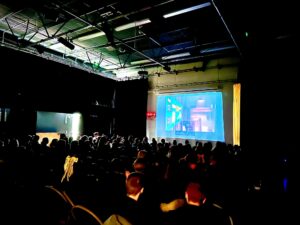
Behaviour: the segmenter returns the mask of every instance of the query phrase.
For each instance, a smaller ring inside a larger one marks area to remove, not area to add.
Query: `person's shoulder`
[[[233,225],[233,221],[230,215],[226,209],[221,204],[215,203],[211,203],[205,207],[206,209],[206,215],[207,215],[216,223],[211,223],[213,224],[226,225]]]
[[[114,214],[110,216],[104,223],[104,225],[132,225],[127,219],[122,216],[118,214]]]

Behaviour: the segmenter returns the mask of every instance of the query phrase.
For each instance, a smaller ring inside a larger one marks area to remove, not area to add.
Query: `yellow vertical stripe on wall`
[[[241,92],[241,84],[238,83],[233,85],[233,144],[236,145],[240,145],[240,110]]]

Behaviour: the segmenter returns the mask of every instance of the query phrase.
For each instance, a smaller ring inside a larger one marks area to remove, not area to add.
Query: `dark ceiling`
[[[33,54],[113,79],[117,80],[128,79],[135,79],[139,77],[137,71],[144,70],[151,67],[159,67],[171,73],[173,64],[204,61],[222,57],[241,57],[245,54],[247,39],[254,33],[260,33],[268,38],[277,38],[289,36],[293,30],[293,12],[285,16],[278,16],[277,12],[286,13],[287,7],[281,4],[273,5],[273,8],[246,1],[218,0],[140,0],[128,1],[106,0],[59,0],[49,1],[45,0],[35,1],[24,0],[21,4],[12,0],[0,1],[0,25],[1,45],[7,47]]]

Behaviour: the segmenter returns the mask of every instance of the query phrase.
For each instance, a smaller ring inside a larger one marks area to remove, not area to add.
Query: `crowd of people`
[[[95,132],[91,136],[83,135],[77,140],[73,140],[62,133],[59,139],[53,139],[50,144],[47,136],[40,141],[38,135],[30,135],[20,138],[2,138],[0,142],[0,178],[8,189],[12,187],[40,188],[46,185],[52,185],[67,192],[74,201],[89,206],[104,221],[106,225],[113,224],[114,218],[120,217],[129,224],[135,225],[152,224],[172,225],[183,224],[216,224],[223,225],[242,224],[243,218],[240,207],[254,180],[247,168],[247,161],[240,147],[220,142],[215,143],[197,141],[193,147],[187,139],[183,144],[176,141],[169,142],[164,139],[158,141],[153,138],[150,143],[147,137],[139,138],[131,136],[126,137],[115,135],[109,136]]]

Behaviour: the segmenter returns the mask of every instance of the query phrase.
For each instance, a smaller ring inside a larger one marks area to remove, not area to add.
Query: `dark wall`
[[[46,111],[72,113],[77,111],[82,113],[84,122],[84,133],[89,134],[95,131],[99,131],[108,134],[115,132],[119,134],[131,134],[142,136],[146,134],[146,113],[148,84],[148,80],[137,80],[122,82],[118,82],[92,74],[61,64],[35,56],[12,50],[5,48],[0,48],[0,52],[2,61],[0,97],[0,107],[10,108],[11,112],[8,121],[8,133],[35,133],[36,110]]]
[[[84,131],[89,133],[95,130],[100,130],[104,132],[109,132],[110,126],[112,119],[112,109],[111,105],[114,91],[115,81],[92,74],[58,63],[35,56],[12,50],[5,48],[0,48],[1,60],[1,68],[0,76],[1,80],[0,97],[0,107],[12,108],[8,120],[10,132],[25,133],[33,133],[35,130],[36,110],[71,113],[77,111],[81,112],[84,116],[85,124]]]
[[[118,82],[116,87],[115,104],[116,115],[115,128],[115,132],[122,135],[129,135],[131,134],[136,136],[141,137],[146,135],[146,113],[147,105],[148,83],[148,79],[143,79],[141,80],[132,80],[130,81]]]
[[[249,44],[249,49],[242,65],[241,65],[239,77],[242,83],[242,120],[241,129],[242,144],[245,146],[251,146],[259,144],[269,151],[280,148],[285,151],[293,147],[298,136],[298,128],[300,124],[298,105],[299,89],[297,80],[298,72],[298,60],[295,56],[299,51],[299,43],[295,37],[286,37],[281,39],[271,38],[264,39],[253,36]]]
[[[282,193],[283,183],[283,178],[288,176],[288,191],[291,193],[297,193],[299,189],[298,180],[299,163],[298,160],[299,139],[300,115],[298,107],[299,98],[298,67],[299,61],[297,55],[299,52],[299,40],[294,36],[288,36],[280,38],[273,38],[259,39],[254,36],[245,59],[241,67],[239,76],[242,82],[241,135],[241,145],[247,156],[245,166],[246,164],[247,172],[253,179],[262,178],[263,191],[271,193]]]

